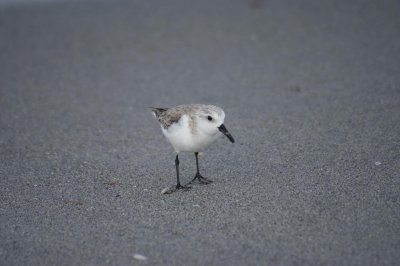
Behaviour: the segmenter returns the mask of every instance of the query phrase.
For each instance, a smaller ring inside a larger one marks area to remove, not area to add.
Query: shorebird
[[[178,154],[181,152],[194,152],[196,160],[196,165],[197,171],[195,176],[189,185],[197,179],[201,184],[208,184],[213,181],[206,178],[201,175],[199,169],[198,154],[211,144],[223,134],[234,144],[235,140],[226,128],[224,124],[225,114],[223,110],[219,107],[211,105],[197,104],[189,104],[187,105],[181,105],[170,108],[161,108],[151,107],[154,115],[160,124],[163,133],[175,150],[177,154],[175,160],[177,183],[175,187],[163,190],[163,194],[168,194],[180,189],[188,190],[192,187],[185,185],[181,185],[179,175],[179,161]]]

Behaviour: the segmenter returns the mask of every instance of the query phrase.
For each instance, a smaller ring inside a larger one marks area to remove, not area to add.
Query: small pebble
[[[147,260],[147,257],[144,256],[140,254],[134,254],[133,258],[137,260],[143,260],[141,261],[146,260]]]

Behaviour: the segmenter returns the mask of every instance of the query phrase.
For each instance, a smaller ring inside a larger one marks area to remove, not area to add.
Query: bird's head
[[[199,130],[203,133],[207,135],[213,136],[220,133],[224,134],[232,143],[234,143],[234,139],[224,125],[225,113],[221,108],[215,106],[210,105],[200,108],[196,114],[196,121]]]

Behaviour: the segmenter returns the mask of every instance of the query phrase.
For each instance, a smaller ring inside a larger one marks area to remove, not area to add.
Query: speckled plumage
[[[195,122],[194,115],[200,112],[206,115],[213,114],[211,113],[216,112],[222,116],[222,110],[218,107],[212,105],[194,104],[188,104],[184,105],[180,105],[172,108],[161,108],[151,107],[155,116],[163,127],[165,129],[169,128],[172,124],[177,123],[184,114],[188,115],[189,119],[189,125],[192,132],[196,131],[195,130]]]

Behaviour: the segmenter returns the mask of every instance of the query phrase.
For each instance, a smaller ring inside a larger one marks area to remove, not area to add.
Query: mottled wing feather
[[[157,108],[151,107],[154,115],[165,129],[169,127],[171,125],[179,121],[181,117],[184,113],[180,112],[181,110],[174,108]]]
[[[156,118],[158,118],[169,109],[167,108],[163,108],[149,107],[151,108],[153,113]]]
[[[183,115],[187,114],[189,118],[189,126],[193,133],[195,130],[195,120],[193,116],[195,112],[196,114],[200,109],[203,114],[208,114],[213,112],[211,110],[216,111],[214,106],[208,105],[210,106],[206,106],[199,104],[191,104],[187,105],[181,105],[171,108],[156,108],[152,107],[153,112],[155,116],[165,129],[166,129],[173,124],[178,122]]]
[[[164,128],[167,128],[173,124],[178,122],[182,116],[183,114],[183,113],[172,111],[174,110],[169,109],[165,114],[163,117],[163,119],[162,123]]]

